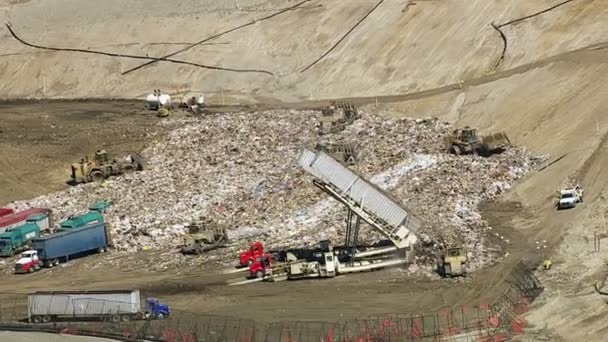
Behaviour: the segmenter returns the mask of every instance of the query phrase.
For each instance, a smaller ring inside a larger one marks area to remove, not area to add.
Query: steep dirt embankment
[[[439,95],[391,104],[369,105],[370,109],[382,112],[389,110],[402,112],[406,116],[435,116],[456,122],[459,126],[470,125],[480,128],[484,132],[505,130],[513,142],[550,156],[547,167],[533,173],[503,196],[501,202],[491,205],[486,217],[506,233],[514,235],[510,251],[513,259],[522,257],[533,258],[539,256],[535,248],[535,241],[547,240],[547,253],[555,264],[552,270],[540,275],[547,289],[535,305],[528,318],[532,328],[551,332],[556,340],[584,337],[591,341],[601,341],[605,325],[598,317],[606,311],[601,297],[593,292],[593,279],[603,280],[607,276],[603,261],[608,255],[606,247],[599,253],[593,253],[593,233],[605,233],[606,193],[608,182],[606,171],[608,120],[605,115],[608,110],[608,85],[603,81],[608,75],[608,49],[599,49],[568,54],[519,73],[512,74],[491,82],[443,93]],[[579,182],[585,187],[585,202],[573,210],[555,211],[555,192],[570,180]]]
[[[126,74],[122,73],[146,61],[79,53],[44,51],[25,46],[13,39],[6,28],[0,29],[1,45],[0,68],[5,80],[0,87],[0,97],[127,97],[140,96],[157,87],[171,92],[202,91],[213,101],[220,101],[220,94],[227,102],[281,101],[404,93],[442,86],[463,79],[482,76],[492,71],[504,47],[499,35],[490,25],[491,21],[499,24],[539,11],[558,2],[547,0],[531,2],[526,0],[419,1],[375,0],[351,1],[240,0],[236,1],[153,1],[139,2],[112,0],[94,3],[74,0],[23,1],[3,1],[0,17],[11,22],[16,33],[30,43],[47,46],[85,49],[144,56],[163,56],[182,49],[190,48],[170,58],[207,65],[250,70],[263,70],[273,73],[216,71],[194,66],[160,62]],[[576,0],[543,15],[501,28],[509,42],[501,70],[559,53],[599,42],[608,32],[606,21],[608,4],[601,0]],[[256,20],[261,21],[194,46],[195,42]],[[301,2],[299,7],[266,20],[263,18]],[[300,72],[337,44],[329,54],[304,72]],[[350,33],[346,35],[376,4],[376,9]]]

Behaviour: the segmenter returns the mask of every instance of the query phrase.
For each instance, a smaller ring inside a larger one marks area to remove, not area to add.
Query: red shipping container
[[[0,217],[3,217],[14,213],[13,209],[7,208],[0,208]]]
[[[4,232],[18,226],[22,225],[26,223],[28,217],[34,214],[44,214],[50,217],[51,213],[51,209],[37,208],[31,208],[26,210],[11,214],[0,218],[0,233]]]

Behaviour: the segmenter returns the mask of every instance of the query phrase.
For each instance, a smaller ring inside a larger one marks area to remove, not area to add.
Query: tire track
[[[81,53],[102,55],[112,57],[138,59],[153,61],[161,60],[173,63],[194,66],[206,69],[230,72],[245,73],[258,73],[270,75],[274,75],[272,72],[264,70],[252,69],[241,69],[204,65],[202,64],[166,58],[161,58],[144,56],[125,54],[112,53],[90,50],[67,48],[60,48],[37,45],[28,42],[19,37],[13,30],[10,24],[6,23],[5,25],[13,37],[15,39],[24,45],[34,48],[51,51],[74,52]]]
[[[256,19],[246,24],[241,25],[206,38],[194,43],[187,46],[172,53],[166,55],[162,57],[153,59],[145,63],[132,68],[121,73],[122,75],[126,75],[132,72],[158,62],[159,61],[165,61],[169,58],[188,50],[201,44],[227,34],[269,19],[270,19],[287,12],[295,9],[313,0],[304,0],[292,6],[279,11],[267,16],[260,19]]]
[[[503,42],[503,46],[501,55],[497,61],[494,67],[494,72],[500,65],[505,57],[508,44],[508,40],[505,34],[501,29],[503,27],[515,24],[544,14],[558,8],[576,0],[566,0],[557,4],[532,14],[519,18],[511,20],[502,24],[496,25],[492,22],[491,25],[500,35]]]
[[[381,0],[369,11],[349,30],[333,45],[323,54],[316,60],[301,70],[300,73],[302,73],[306,71],[315,65],[319,62],[330,53],[345,39],[364,21],[385,1]]]
[[[600,43],[594,44],[541,59],[537,61],[488,75],[459,82],[435,88],[410,93],[395,95],[370,96],[356,97],[350,97],[331,99],[304,101],[297,103],[283,103],[282,108],[294,109],[307,108],[316,108],[328,105],[330,101],[347,101],[359,106],[375,103],[389,103],[423,99],[455,91],[461,90],[461,87],[469,87],[478,86],[490,83],[516,75],[524,73],[537,68],[543,67],[555,62],[569,59],[575,56],[591,52],[608,49],[608,41]]]

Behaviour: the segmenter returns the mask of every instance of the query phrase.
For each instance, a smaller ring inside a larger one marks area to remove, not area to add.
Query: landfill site
[[[0,325],[6,338],[26,341],[40,332],[95,336],[117,340],[279,342],[334,341],[605,341],[608,284],[607,167],[608,107],[608,3],[601,0],[469,0],[304,0],[148,1],[0,0],[1,39],[0,130]]]

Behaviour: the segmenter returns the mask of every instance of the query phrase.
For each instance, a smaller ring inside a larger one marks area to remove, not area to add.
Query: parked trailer
[[[31,240],[40,236],[41,229],[35,222],[29,222],[23,225],[6,232],[0,234],[0,256],[12,256],[16,253],[28,248]]]
[[[0,208],[0,217],[3,217],[14,213],[14,210],[10,208]]]
[[[45,221],[39,223],[42,225],[49,226],[51,225],[51,216],[52,212],[50,209],[38,208],[31,208],[26,210],[11,214],[0,218],[0,234],[6,231],[21,225],[25,224],[30,217],[35,214],[45,214],[46,216]],[[43,228],[41,225],[41,229]]]
[[[60,232],[77,228],[87,225],[94,225],[100,223],[104,223],[104,219],[102,214],[98,211],[91,211],[80,215],[70,216],[67,220],[61,221],[59,229],[58,227],[57,232]]]
[[[100,252],[104,252],[107,248],[109,244],[110,238],[104,223],[100,223],[93,225],[89,225],[34,239],[32,242],[32,248],[38,252],[38,257],[45,267],[50,267],[55,266],[62,262],[67,262],[71,257],[82,253],[95,251]]]
[[[168,305],[160,303],[154,298],[147,298],[145,311],[142,310],[139,290],[103,290],[99,291],[65,291],[37,292],[28,296],[28,319],[30,323],[46,323],[57,320],[77,320],[90,319],[109,320],[115,322],[137,320],[147,318],[162,319],[169,316],[170,310]]]

